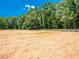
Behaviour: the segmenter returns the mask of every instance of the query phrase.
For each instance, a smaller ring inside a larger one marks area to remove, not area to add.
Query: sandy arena
[[[47,31],[41,30],[43,31],[39,30],[41,31],[36,31],[30,30],[32,31],[28,30],[0,30],[0,59],[79,59],[79,32],[68,32],[52,31]]]

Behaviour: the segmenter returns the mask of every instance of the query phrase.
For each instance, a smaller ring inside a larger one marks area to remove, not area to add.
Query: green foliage
[[[56,3],[52,3],[50,2],[46,3],[39,7],[37,7],[34,9],[32,9],[27,13],[21,16],[17,17],[11,17],[5,18],[5,19],[0,17],[0,29],[78,29],[79,27],[79,0],[65,0],[62,2]]]
[[[8,25],[6,20],[4,18],[0,17],[0,29],[7,29],[8,28],[7,25]]]

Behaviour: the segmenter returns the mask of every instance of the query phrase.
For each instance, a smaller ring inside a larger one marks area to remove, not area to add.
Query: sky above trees
[[[49,1],[47,0],[0,0],[0,16],[4,17],[13,16],[19,16],[23,14],[27,13],[28,10],[30,10],[30,8],[34,8],[38,6],[39,6],[45,2]],[[58,2],[62,0],[60,0],[49,0],[52,2]]]

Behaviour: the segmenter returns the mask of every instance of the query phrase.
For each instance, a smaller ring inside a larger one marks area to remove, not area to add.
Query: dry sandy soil
[[[53,31],[36,31],[30,30],[32,31],[22,30],[0,30],[0,59],[79,59],[79,32],[58,32],[56,31],[57,32]]]

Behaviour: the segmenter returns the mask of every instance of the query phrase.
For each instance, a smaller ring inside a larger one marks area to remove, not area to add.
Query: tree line
[[[42,6],[38,7],[35,8],[30,10],[29,12],[18,17],[12,17],[14,16],[6,18],[0,17],[0,29],[79,29],[79,0],[65,0],[63,1],[58,3],[54,3],[48,2],[43,4]]]

